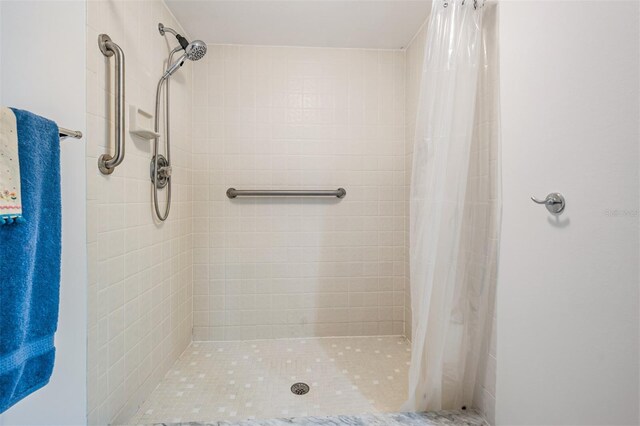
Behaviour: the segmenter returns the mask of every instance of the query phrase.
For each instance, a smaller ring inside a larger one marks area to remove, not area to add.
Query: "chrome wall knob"
[[[566,204],[565,199],[562,194],[558,193],[550,193],[544,200],[540,200],[534,197],[531,197],[531,200],[538,204],[544,204],[549,212],[553,214],[561,214],[564,209]]]
[[[153,157],[150,163],[150,174],[151,182],[158,188],[163,188],[167,185],[172,174],[172,166],[170,166],[168,160],[161,154],[157,154],[157,172],[156,169],[156,156]]]

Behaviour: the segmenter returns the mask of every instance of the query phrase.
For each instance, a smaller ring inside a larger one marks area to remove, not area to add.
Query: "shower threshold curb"
[[[154,426],[275,426],[298,425],[329,425],[340,426],[344,425],[355,426],[425,426],[488,426],[486,420],[475,410],[460,410],[458,411],[447,411],[412,413],[385,413],[354,415],[347,415],[312,417],[299,417],[275,419],[232,421],[162,423],[155,423]]]

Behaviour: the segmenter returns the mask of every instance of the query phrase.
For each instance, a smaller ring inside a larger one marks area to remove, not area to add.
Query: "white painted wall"
[[[0,32],[2,59],[0,90],[0,104],[26,109],[52,119],[63,127],[85,131],[85,30],[86,14],[85,1],[2,1]],[[0,417],[0,424],[9,425],[65,424],[70,425],[84,424],[86,419],[86,256],[85,195],[86,191],[85,152],[85,140],[70,139],[61,142],[62,216],[62,237],[63,241],[60,314],[55,343],[57,349],[55,366],[50,383],[14,406]]]
[[[639,42],[638,1],[592,1],[552,2],[510,1],[501,3],[500,27],[502,116],[503,124],[504,214],[498,290],[497,425],[536,424],[638,424],[638,257],[639,239],[638,228],[639,188],[638,184]],[[567,197],[567,211],[556,220],[528,198],[532,195],[543,197],[551,191],[560,191]]]

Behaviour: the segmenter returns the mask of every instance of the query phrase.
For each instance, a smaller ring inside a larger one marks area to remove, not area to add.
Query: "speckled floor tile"
[[[343,338],[320,338],[230,342],[194,342],[183,354],[128,424],[139,424],[230,421],[226,424],[246,420],[296,417],[348,415],[366,413],[398,412],[406,397],[408,366],[410,358],[410,345],[406,339],[399,337],[347,337]],[[296,381],[310,384],[310,393],[300,396],[291,394],[290,387]]]

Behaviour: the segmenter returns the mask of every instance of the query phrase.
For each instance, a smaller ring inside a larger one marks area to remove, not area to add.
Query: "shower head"
[[[174,53],[180,50],[184,50],[184,54],[168,68],[162,78],[162,79],[166,79],[178,70],[183,64],[186,58],[192,61],[200,60],[203,56],[204,57],[207,51],[207,46],[203,41],[197,40],[190,42],[184,37],[171,28],[165,27],[162,23],[158,23],[158,32],[163,36],[167,32],[174,35],[180,44],[180,47],[176,47],[172,52],[170,56]]]
[[[199,40],[195,40],[189,44],[185,49],[185,53],[188,60],[195,61],[199,60],[204,57],[207,51],[207,46],[203,41]]]
[[[162,78],[166,79],[178,70],[184,63],[185,59],[196,61],[200,59],[206,55],[207,47],[205,43],[199,40],[195,40],[194,42],[189,43],[185,49],[185,53],[168,68]]]
[[[182,50],[186,50],[190,44],[188,40],[172,28],[166,27],[161,23],[158,23],[158,30],[160,35],[164,36],[167,32],[175,36],[178,41],[180,45]],[[205,46],[205,53],[206,51],[206,45],[200,41],[196,41]]]

